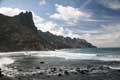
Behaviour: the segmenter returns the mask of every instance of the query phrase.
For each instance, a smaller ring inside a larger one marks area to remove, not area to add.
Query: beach
[[[83,54],[69,53],[70,55],[67,53],[59,51],[39,51],[41,52],[33,51],[21,52],[23,51],[19,52],[9,52],[5,54],[6,53],[1,53],[0,61],[2,62],[1,65],[0,65],[3,76],[0,77],[0,80],[119,80],[120,72],[120,65],[119,56],[117,55],[115,55],[111,57],[111,55],[105,55],[105,58],[103,55],[87,54]],[[8,79],[3,79],[3,78],[7,78]],[[52,54],[55,53],[57,54]],[[75,58],[76,55],[76,60]]]
[[[26,68],[21,66],[17,67],[15,67],[15,64],[8,65],[10,66],[8,67],[13,69],[14,70],[10,70],[3,74],[7,76],[1,77],[0,76],[0,80],[119,80],[120,73],[120,69],[113,69],[107,66],[103,65],[93,64],[89,65],[83,64],[85,65],[73,65],[75,66],[69,65],[53,65],[45,64],[48,62],[40,62],[40,64],[35,65],[32,67],[29,66],[29,64]]]

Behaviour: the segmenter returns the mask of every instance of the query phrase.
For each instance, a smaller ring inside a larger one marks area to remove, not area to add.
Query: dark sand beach
[[[112,69],[107,66],[99,65],[86,65],[86,67],[84,66],[85,67],[81,66],[72,66],[68,65],[70,66],[53,65],[49,65],[44,63],[45,64],[40,64],[39,66],[35,66],[31,68],[33,69],[28,68],[28,70],[26,69],[23,68],[25,67],[16,68],[17,70],[17,72],[13,72],[9,73],[9,76],[12,76],[11,78],[9,77],[9,78],[5,76],[0,76],[0,80],[119,80],[120,74],[120,69]],[[40,66],[40,65],[44,65],[45,66]],[[12,66],[11,64],[10,66]],[[45,67],[46,66],[48,67]]]
[[[119,61],[109,61],[91,60],[86,60],[72,59],[68,59],[57,57],[46,57],[41,56],[41,57],[35,54],[23,55],[22,53],[20,53],[15,54],[4,55],[2,60],[12,62],[9,64],[7,64],[2,67],[1,72],[2,76],[0,76],[0,80],[119,80],[120,76],[120,71],[119,67],[120,63]]]

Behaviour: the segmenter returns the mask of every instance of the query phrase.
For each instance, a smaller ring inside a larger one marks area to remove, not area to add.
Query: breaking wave
[[[52,57],[63,58],[67,60],[70,59],[86,60],[95,60],[108,61],[120,61],[120,55],[116,55],[106,54],[91,54],[77,53],[61,52],[62,51],[60,51],[45,51],[41,52],[31,52],[32,57],[33,56],[40,57]]]

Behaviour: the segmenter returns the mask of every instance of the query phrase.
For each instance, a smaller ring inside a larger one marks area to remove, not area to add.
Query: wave
[[[10,58],[4,57],[5,58],[0,58],[0,68],[5,67],[3,66],[8,65],[14,63],[14,60]]]
[[[0,57],[2,55],[3,56],[7,56],[11,55],[16,56],[17,55],[18,56],[22,55],[27,56],[42,57],[50,57],[63,58],[67,60],[71,60],[69,59],[76,60],[74,59],[79,60],[93,60],[108,61],[120,61],[120,55],[118,54],[103,54],[105,53],[99,54],[101,53],[97,54],[98,53],[94,54],[89,53],[91,54],[86,53],[88,54],[84,53],[76,53],[65,51],[55,50],[57,51],[28,51],[14,52],[0,53]],[[6,60],[8,59],[6,59],[4,63],[6,63]]]
[[[71,59],[84,60],[94,60],[107,61],[120,61],[120,55],[116,55],[106,54],[92,54],[78,53],[73,53],[58,51],[44,51],[40,52],[34,52],[32,53],[31,51],[31,55],[33,56],[42,57],[52,57],[63,58],[67,60]]]

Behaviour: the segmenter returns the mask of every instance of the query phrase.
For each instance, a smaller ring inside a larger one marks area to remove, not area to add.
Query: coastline
[[[1,53],[0,61],[2,62],[2,74],[5,76],[0,77],[0,80],[4,79],[2,78],[7,78],[4,80],[119,80],[120,72],[120,67],[119,69],[120,64],[120,60],[117,59],[119,58],[118,54],[112,56],[108,54],[108,58],[106,54],[105,57],[101,52],[101,55],[92,54],[88,51],[90,53],[81,53],[81,52],[77,53],[78,50],[79,52],[79,49],[75,49],[76,53],[74,53],[74,48],[71,53],[70,51],[68,54],[68,50],[45,51],[26,51],[29,53],[23,52],[25,51],[17,52],[9,52],[5,54],[6,53]],[[82,49],[80,50],[82,51]],[[99,59],[100,58],[102,59]],[[103,60],[104,59],[106,60]],[[7,63],[8,62],[10,63]]]
[[[25,70],[25,69],[21,67],[17,68],[13,68],[18,70],[18,74],[16,73],[13,78],[8,77],[4,76],[0,77],[0,80],[34,80],[32,79],[37,80],[89,80],[87,79],[92,80],[119,80],[120,70],[120,69],[113,69],[108,66],[103,65],[99,64],[101,65],[90,64],[92,65],[86,65],[86,64],[82,66],[78,65],[74,66],[69,65],[65,66],[67,65],[50,65],[45,63],[47,62],[40,62],[39,66],[35,66],[35,65],[30,69],[29,70]],[[14,67],[13,65],[9,65],[10,68],[10,66]],[[11,74],[12,76],[12,73]]]

